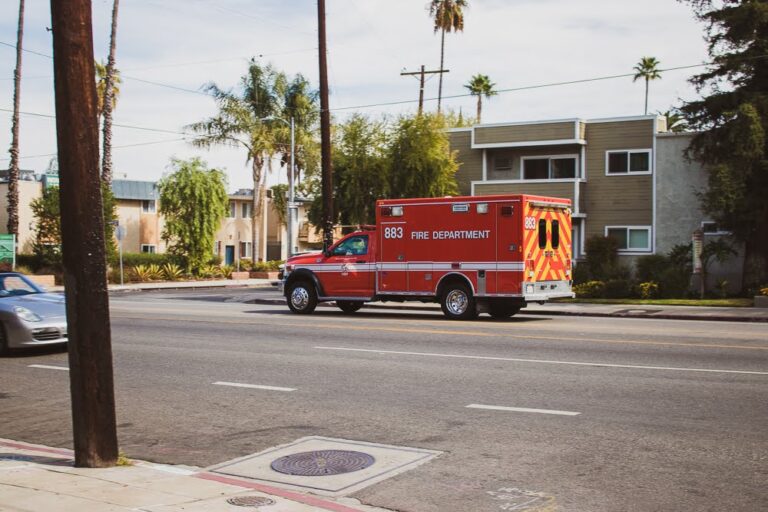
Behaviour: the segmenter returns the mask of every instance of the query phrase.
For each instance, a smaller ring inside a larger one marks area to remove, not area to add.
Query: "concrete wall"
[[[685,159],[684,153],[692,138],[693,134],[660,134],[657,139],[657,176],[656,191],[657,213],[657,254],[667,254],[675,245],[690,243],[693,231],[700,228],[702,220],[709,220],[706,214],[702,212],[697,194],[706,190],[708,175],[705,168],[698,162],[690,162]],[[721,279],[727,280],[731,291],[738,291],[741,286],[741,276],[743,265],[742,253],[723,264],[716,263],[711,264],[708,286],[711,290]],[[714,239],[717,235],[705,235],[705,243]]]

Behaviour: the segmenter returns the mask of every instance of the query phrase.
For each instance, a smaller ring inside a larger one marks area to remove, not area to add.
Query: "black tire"
[[[4,326],[0,323],[0,356],[4,356],[10,353],[8,346],[7,339]]]
[[[352,301],[340,300],[335,303],[344,313],[349,314],[353,313],[359,310],[363,305],[363,301]]]
[[[317,305],[317,296],[314,285],[305,281],[298,281],[290,284],[286,297],[288,306],[291,311],[298,314],[311,314],[315,309]]]
[[[492,301],[489,305],[489,313],[492,318],[497,319],[506,319],[516,314],[520,311],[521,307],[514,302],[510,301],[503,300],[499,301]]]
[[[476,301],[468,287],[464,284],[460,283],[450,283],[445,286],[441,299],[441,308],[444,314],[448,319],[455,320],[465,320],[472,319],[477,317],[477,308]]]

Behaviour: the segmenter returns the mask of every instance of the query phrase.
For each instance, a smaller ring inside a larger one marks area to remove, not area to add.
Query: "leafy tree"
[[[290,136],[290,127],[288,123],[292,117],[294,121],[295,143],[296,148],[294,178],[298,179],[302,171],[306,174],[312,174],[319,171],[320,163],[320,147],[317,134],[319,119],[318,91],[313,89],[308,81],[303,75],[299,74],[292,79],[286,82],[284,88],[277,92],[281,95],[280,119],[287,123],[278,122],[271,125],[275,131],[277,147],[281,155],[281,165],[286,167],[289,173],[291,151]]]
[[[643,78],[645,82],[645,104],[644,113],[648,115],[648,103],[649,81],[661,78],[661,73],[658,68],[660,62],[654,57],[642,57],[638,64],[633,68],[636,73],[633,78],[633,82]]]
[[[745,287],[768,280],[768,238],[765,234],[768,218],[768,133],[768,67],[765,62],[768,51],[768,2],[754,0],[684,0],[691,4],[698,19],[707,25],[708,50],[713,63],[706,71],[693,77],[691,81],[705,96],[682,107],[690,128],[698,132],[688,149],[688,156],[706,164],[708,172],[708,190],[701,196],[703,208],[719,225],[733,233],[735,240],[744,244],[745,260],[743,283]]]
[[[250,163],[254,188],[252,211],[252,228],[253,254],[257,257],[261,254],[259,231],[263,202],[266,194],[265,165],[268,171],[273,156],[279,152],[284,156],[290,152],[290,130],[276,119],[288,120],[292,115],[296,121],[298,167],[313,165],[318,159],[313,151],[310,132],[317,118],[316,99],[310,92],[308,82],[300,74],[290,82],[285,74],[276,70],[270,65],[264,66],[251,59],[247,73],[241,79],[239,88],[236,92],[223,90],[214,83],[207,84],[204,90],[214,97],[219,111],[217,115],[197,123],[190,124],[187,128],[201,135],[191,140],[192,145],[208,148],[217,145],[245,148]]]
[[[471,79],[464,87],[469,90],[472,95],[477,96],[477,123],[481,124],[482,102],[482,97],[489,99],[498,93],[494,88],[496,84],[490,81],[490,79],[487,75],[475,74]]]
[[[463,9],[468,7],[468,0],[431,0],[429,7],[430,16],[432,16],[434,23],[434,33],[441,32],[441,47],[440,70],[444,70],[444,56],[445,36],[446,32],[459,31],[463,31],[464,25],[464,18]],[[438,103],[437,108],[438,114],[441,110],[442,87],[443,81],[443,73],[439,73]]]
[[[278,184],[271,187],[270,189],[272,193],[272,207],[278,218],[279,225],[287,225],[287,208],[288,200],[287,202],[288,185],[284,184]]]
[[[455,179],[455,174],[459,166],[455,159],[457,151],[451,152],[443,118],[439,115],[423,115],[412,117],[401,117],[397,122],[389,149],[390,180],[389,197],[396,198],[423,197],[436,197],[457,194],[458,188]]]
[[[49,187],[43,191],[42,196],[33,200],[29,205],[36,219],[34,240],[32,246],[33,252],[38,259],[38,265],[43,266],[51,265],[56,266],[61,265],[61,220],[59,194],[59,187]],[[117,219],[116,208],[116,201],[112,192],[106,185],[102,183],[102,200],[105,229],[106,258],[108,262],[114,257],[117,251],[114,239],[114,223]]]
[[[391,170],[388,164],[387,148],[389,140],[387,127],[383,119],[377,122],[357,113],[335,129],[333,159],[335,193],[336,201],[339,205],[341,223],[346,225],[355,224],[370,224],[375,222],[375,200],[389,196],[389,179]]]
[[[160,214],[164,215],[166,222],[161,238],[168,243],[169,252],[178,257],[188,271],[196,271],[209,260],[214,244],[214,236],[227,212],[228,200],[225,184],[225,176],[222,171],[208,168],[207,164],[198,158],[187,160],[172,159],[173,172],[162,179],[158,184],[160,193]]]
[[[11,146],[9,151],[10,157],[8,177],[7,208],[8,217],[7,224],[8,233],[18,235],[18,226],[19,220],[18,216],[19,200],[18,186],[19,176],[19,119],[22,58],[23,28],[24,22],[25,0],[19,0],[19,12],[16,49],[16,66],[14,72],[14,84],[13,103],[12,126],[11,130],[12,134]]]
[[[474,120],[471,116],[465,117],[461,109],[457,113],[454,109],[449,109],[443,113],[444,121],[446,125],[446,128],[461,128],[470,127],[474,124]]]

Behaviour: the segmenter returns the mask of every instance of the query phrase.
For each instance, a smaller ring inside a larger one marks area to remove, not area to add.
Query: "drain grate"
[[[361,470],[371,466],[375,461],[374,457],[363,452],[340,450],[323,450],[304,452],[285,456],[274,460],[271,464],[271,468],[275,471],[285,474],[300,476],[323,476],[343,474]]]
[[[260,507],[274,505],[275,501],[269,498],[257,496],[240,496],[227,499],[227,503],[235,506],[259,508]]]

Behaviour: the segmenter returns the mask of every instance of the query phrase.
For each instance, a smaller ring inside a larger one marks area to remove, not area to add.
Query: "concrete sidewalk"
[[[0,511],[17,512],[137,512],[164,512],[243,511],[245,506],[232,504],[229,500],[239,500],[250,504],[244,509],[257,508],[277,512],[300,512],[321,511],[344,512],[384,512],[384,509],[365,506],[350,498],[335,499],[313,496],[236,478],[223,478],[201,469],[183,466],[171,466],[134,460],[132,465],[101,469],[74,468],[72,451],[0,439]]]

